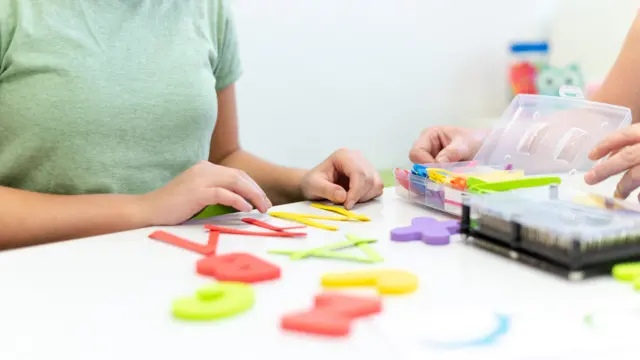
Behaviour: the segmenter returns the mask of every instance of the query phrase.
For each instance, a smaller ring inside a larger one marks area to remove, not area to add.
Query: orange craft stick
[[[250,224],[270,230],[281,232],[292,229],[301,229],[307,227],[303,225],[301,226],[279,227],[278,227],[256,219],[250,218],[243,218],[242,221],[246,223]]]
[[[222,233],[231,234],[242,235],[259,236],[282,237],[295,237],[306,236],[306,233],[294,232],[283,232],[285,231],[277,232],[257,232],[241,230],[229,228],[221,227],[213,225],[207,224],[204,228]]]
[[[172,245],[204,255],[208,255],[212,254],[211,248],[207,245],[199,244],[185,239],[164,231],[158,230],[149,235],[149,238],[167,243]],[[215,252],[215,247],[212,251]]]

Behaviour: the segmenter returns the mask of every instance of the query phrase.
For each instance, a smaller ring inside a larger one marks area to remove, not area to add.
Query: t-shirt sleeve
[[[213,37],[215,43],[217,55],[214,63],[213,70],[216,81],[216,90],[219,91],[233,84],[240,78],[242,71],[239,53],[236,29],[232,11],[229,2],[225,0],[215,0],[216,4],[214,7],[215,14],[212,20],[214,22],[211,26],[214,32]]]

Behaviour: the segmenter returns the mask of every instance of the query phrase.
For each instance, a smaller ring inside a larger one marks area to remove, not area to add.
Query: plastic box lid
[[[514,169],[524,170],[528,175],[564,173],[574,173],[578,171],[586,171],[597,163],[588,159],[589,152],[609,134],[629,125],[632,119],[631,110],[628,108],[584,100],[580,90],[572,87],[562,87],[559,97],[523,94],[515,96],[511,103],[482,145],[473,160],[485,165],[504,166],[512,165]]]

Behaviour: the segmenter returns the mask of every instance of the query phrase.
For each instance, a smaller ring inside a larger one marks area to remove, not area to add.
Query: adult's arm
[[[634,21],[627,35],[617,59],[601,87],[594,96],[593,100],[595,101],[613,104],[630,108],[634,117],[632,123],[640,123],[640,11]]]
[[[44,194],[20,190],[0,186],[0,250],[47,243],[64,240],[128,230],[150,226],[150,221],[146,217],[142,202],[138,196],[105,194],[93,195],[58,195]]]
[[[277,205],[304,200],[300,185],[302,177],[306,174],[307,170],[283,167],[264,160],[243,150],[240,145],[239,138],[235,85],[233,84],[217,92],[218,102],[218,117],[211,141],[209,161],[219,165],[240,169],[248,174],[264,190],[272,204]]]

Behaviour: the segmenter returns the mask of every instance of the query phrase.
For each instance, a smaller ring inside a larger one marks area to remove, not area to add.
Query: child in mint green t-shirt
[[[228,3],[221,0],[116,0],[112,1],[20,0],[0,0],[0,205],[0,247],[21,246],[154,225],[178,224],[210,204],[228,205],[247,212],[254,207],[264,213],[271,205],[306,199],[326,199],[352,207],[357,202],[374,198],[382,194],[382,182],[372,167],[358,152],[339,150],[311,171],[290,169],[269,163],[241,150],[239,146],[234,82],[242,75],[235,27]]]

